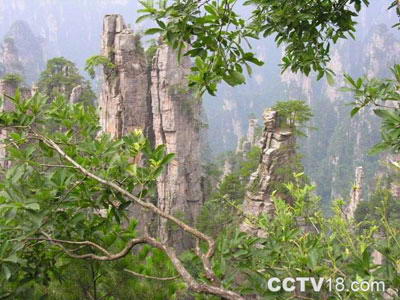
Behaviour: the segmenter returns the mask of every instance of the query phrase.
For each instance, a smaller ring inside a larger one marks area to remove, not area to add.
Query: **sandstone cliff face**
[[[277,112],[268,109],[263,114],[265,127],[262,140],[262,152],[258,169],[252,175],[248,186],[243,208],[244,215],[250,219],[265,214],[273,215],[274,211],[274,205],[271,196],[272,192],[276,189],[276,183],[281,182],[285,182],[285,175],[278,171],[283,167],[291,163],[295,155],[295,137],[290,131],[282,130],[280,126]],[[241,224],[241,230],[256,235],[262,235],[261,231],[253,226],[247,219]]]
[[[178,65],[176,52],[169,47],[164,45],[159,47],[153,60],[151,76],[151,94],[153,114],[153,125],[156,145],[164,144],[167,148],[167,152],[176,154],[175,159],[169,164],[159,180],[157,188],[158,192],[158,204],[160,208],[192,224],[198,214],[203,201],[201,183],[202,174],[200,160],[201,112],[201,105],[187,88],[187,82],[186,77],[190,71],[191,64],[189,58],[183,58]],[[173,232],[162,219],[159,226],[159,236],[181,249],[187,248],[191,241],[185,238],[183,231]]]
[[[151,141],[153,137],[152,130],[151,103],[148,92],[149,85],[147,64],[143,48],[141,47],[139,38],[125,23],[121,15],[105,15],[103,23],[102,46],[101,54],[109,59],[109,61],[116,67],[112,69],[104,69],[102,89],[99,102],[100,114],[100,121],[103,131],[110,134],[113,137],[119,138],[130,133],[136,129],[140,129]],[[146,224],[150,222],[151,217],[146,210],[135,204],[129,207],[129,215],[139,221],[137,229],[139,232],[143,232]],[[78,86],[73,89],[70,98],[70,102],[75,102],[82,89]]]
[[[104,82],[100,100],[101,115],[100,117],[103,130],[116,137],[120,137],[136,129],[141,129],[149,137],[152,126],[151,109],[148,99],[148,85],[147,66],[144,51],[140,44],[140,40],[124,22],[122,16],[118,15],[107,15],[104,20],[103,28],[102,47],[102,55],[108,58],[116,67],[105,74]]]
[[[28,25],[22,21],[14,22],[6,35],[0,46],[0,76],[5,74],[12,73],[21,75],[26,83],[29,85],[38,80],[40,72],[44,69],[43,53],[41,44],[38,38],[34,36]]]

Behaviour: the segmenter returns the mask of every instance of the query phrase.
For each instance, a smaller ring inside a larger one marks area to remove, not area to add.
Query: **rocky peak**
[[[109,133],[111,136],[119,138],[137,129],[142,130],[145,135],[153,142],[153,130],[152,126],[153,122],[151,112],[151,101],[149,93],[149,84],[147,64],[144,52],[140,45],[140,41],[134,33],[125,23],[121,15],[105,15],[103,23],[102,45],[101,54],[107,58],[115,67],[111,69],[104,69],[102,88],[99,102],[100,112],[100,121],[103,131]],[[134,204],[129,209],[130,217],[137,219],[139,223],[138,231],[143,233],[145,224],[149,223],[150,215],[142,208]],[[80,90],[78,86],[73,89],[69,102],[73,102]]]
[[[258,122],[258,120],[256,119],[250,119],[249,121],[249,125],[247,135],[247,140],[253,145],[254,145],[256,141],[255,142],[256,134],[256,130]]]
[[[148,98],[148,78],[146,58],[142,47],[138,38],[134,33],[125,23],[121,15],[108,15],[104,18],[102,42],[102,55],[108,58],[115,66],[113,70],[106,72],[100,99],[101,117],[100,115],[102,129],[114,136],[120,137],[136,129],[140,129],[144,131],[147,136],[151,135],[152,127],[151,104]]]
[[[251,149],[256,143],[256,130],[258,122],[258,120],[256,119],[250,119],[249,122],[247,134],[246,136],[241,138],[238,142],[238,146],[236,150],[237,153],[241,153],[245,154],[249,152]]]
[[[243,206],[244,215],[248,218],[241,225],[241,230],[257,235],[262,235],[259,229],[255,228],[248,220],[263,214],[273,215],[274,211],[274,205],[271,196],[273,191],[276,190],[276,183],[282,183],[286,181],[286,175],[279,171],[282,167],[291,163],[295,156],[295,137],[291,131],[283,130],[280,125],[280,120],[277,112],[270,109],[266,109],[263,115],[264,121],[264,130],[261,142],[262,147],[262,151],[260,159],[260,163],[257,169],[251,176]],[[278,195],[284,198],[286,198],[282,195]]]
[[[69,102],[72,104],[78,103],[79,102],[83,92],[83,87],[80,85],[77,86],[72,89],[72,90],[71,94],[69,98]]]
[[[24,76],[25,81],[29,84],[31,84],[39,78],[40,73],[44,68],[43,52],[40,39],[35,36],[26,22],[22,21],[15,21],[10,28],[5,37],[3,44],[3,58],[2,60],[4,65],[10,67],[5,73],[18,73]]]

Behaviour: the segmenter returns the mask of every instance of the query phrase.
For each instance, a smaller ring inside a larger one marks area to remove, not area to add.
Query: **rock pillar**
[[[158,193],[158,204],[161,209],[182,219],[192,225],[199,213],[203,198],[201,184],[202,173],[201,168],[200,145],[202,123],[201,118],[201,103],[191,92],[188,88],[186,76],[190,73],[191,61],[185,56],[178,64],[176,52],[168,46],[162,44],[157,51],[153,60],[151,79],[151,94],[153,113],[153,125],[156,145],[165,144],[169,153],[175,153],[175,158],[167,167],[159,179],[157,187]],[[160,220],[158,231],[161,239],[170,243],[179,249],[186,249],[192,245],[191,239],[182,231],[171,226],[164,220]]]
[[[148,138],[151,134],[152,126],[151,110],[150,103],[148,99],[148,86],[147,65],[144,51],[140,43],[140,39],[124,22],[122,16],[118,15],[107,15],[104,19],[103,27],[102,46],[102,55],[108,58],[111,63],[115,65],[115,68],[105,70],[104,81],[100,98],[100,119],[103,130],[115,137],[121,137],[136,129],[141,129]]]
[[[277,184],[286,182],[288,175],[281,171],[282,168],[291,164],[295,156],[295,137],[291,131],[281,129],[277,112],[269,109],[263,113],[264,123],[264,130],[261,142],[262,146],[262,153],[260,159],[260,163],[255,173],[252,174],[248,186],[243,206],[243,211],[246,218],[242,224],[241,229],[246,232],[256,235],[262,235],[261,231],[253,226],[250,220],[263,214],[273,215],[274,211],[274,205],[272,199],[272,194],[277,188]],[[285,196],[277,194],[289,202],[291,199],[285,199]]]

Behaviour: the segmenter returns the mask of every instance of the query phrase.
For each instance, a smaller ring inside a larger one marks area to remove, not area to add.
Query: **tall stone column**
[[[157,184],[158,196],[158,204],[161,209],[182,219],[192,225],[200,211],[203,199],[201,183],[202,174],[200,153],[201,121],[201,102],[188,90],[186,77],[190,72],[191,62],[187,57],[183,57],[179,65],[176,52],[168,46],[161,45],[154,56],[151,77],[151,93],[153,113],[153,125],[156,145],[165,144],[169,153],[175,153],[175,158],[167,167],[159,179]],[[169,225],[167,221],[161,219],[158,228],[159,236],[162,240],[171,244],[179,250],[186,249],[192,245],[192,240],[181,230]]]
[[[153,141],[152,124],[151,103],[148,92],[149,88],[148,67],[144,51],[141,45],[139,36],[134,33],[125,23],[121,15],[106,15],[103,23],[102,46],[101,54],[109,59],[109,60],[115,67],[111,69],[105,68],[102,89],[99,102],[100,112],[100,121],[103,131],[116,138],[120,138],[138,129],[142,130],[145,136]],[[151,215],[148,211],[133,203],[128,209],[129,216],[138,220],[139,223],[137,229],[140,233],[144,231],[144,226],[150,223]],[[78,86],[73,89],[69,102],[74,103],[81,92],[81,86]],[[139,159],[137,163],[141,163]]]
[[[104,17],[102,43],[102,55],[108,58],[116,67],[111,70],[105,70],[104,81],[100,98],[100,119],[103,130],[115,137],[121,137],[136,129],[141,129],[146,136],[150,137],[152,129],[151,104],[148,98],[148,76],[147,65],[144,50],[140,43],[140,39],[125,23],[121,15],[108,15]]]
[[[276,184],[286,182],[286,174],[279,171],[282,167],[290,165],[295,157],[295,137],[291,131],[281,129],[277,112],[269,109],[263,113],[264,123],[264,133],[261,141],[262,147],[262,153],[260,159],[260,163],[257,169],[251,176],[243,205],[243,212],[246,218],[241,225],[241,230],[258,236],[262,236],[263,232],[254,226],[249,220],[253,218],[258,217],[263,214],[273,215],[275,210],[271,195],[276,189]],[[290,202],[290,199],[284,199]],[[284,197],[284,195],[276,195]]]
[[[236,151],[236,153],[241,153],[245,156],[251,149],[255,144],[256,146],[256,131],[258,120],[256,119],[250,119],[249,122],[247,134],[246,136],[239,139],[238,144]]]

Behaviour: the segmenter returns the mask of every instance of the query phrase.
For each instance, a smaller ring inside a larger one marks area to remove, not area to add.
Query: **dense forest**
[[[281,2],[277,0],[198,0],[88,1],[13,0],[0,7],[1,36],[0,56],[0,299],[122,299],[177,299],[398,299],[400,295],[400,65],[400,1],[334,0]],[[133,25],[126,23],[127,17],[134,21]]]

